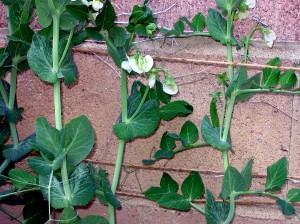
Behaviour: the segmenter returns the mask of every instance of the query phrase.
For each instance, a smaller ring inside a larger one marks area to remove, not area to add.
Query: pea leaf
[[[44,37],[36,33],[33,37],[32,45],[27,54],[28,58],[28,62],[33,71],[44,81],[51,83],[55,83],[59,78],[65,78],[65,84],[68,85],[72,84],[76,79],[77,69],[75,64],[72,59],[70,50],[58,71],[54,71],[53,69],[52,52],[52,48],[49,41]],[[62,55],[64,50],[64,46],[65,42],[61,42],[60,46],[59,59]]]
[[[162,196],[166,194],[166,191],[164,190],[160,187],[151,187],[144,193],[146,198],[156,201],[158,201]]]
[[[180,101],[180,100],[178,101],[174,101],[160,108],[159,111],[160,115],[162,119],[167,121],[171,120],[177,116],[180,117],[185,117],[189,115],[193,112],[193,108],[191,105],[184,101]]]
[[[219,120],[219,118],[217,108],[217,103],[216,105],[217,99],[214,97],[213,97],[210,104],[210,114],[212,122],[213,127],[216,128],[220,127]]]
[[[30,144],[30,141],[35,138],[35,134],[34,134],[30,136],[26,138],[26,139],[19,143],[18,147],[15,148],[11,147],[7,148],[4,150],[3,151],[3,155],[7,160],[12,161],[17,161],[27,154],[32,150],[32,148]]]
[[[206,222],[210,224],[219,224],[224,223],[228,215],[229,211],[229,204],[227,203],[222,203],[216,202],[214,197],[210,190],[208,188],[206,191],[206,199],[205,212]]]
[[[110,1],[108,0],[107,0],[103,8],[101,13],[96,17],[96,25],[100,30],[108,30],[112,27],[114,26],[114,22],[116,17],[116,14],[114,9]]]
[[[243,183],[242,190],[246,191],[250,188],[252,179],[252,171],[253,159],[250,159],[247,163],[243,168],[241,172],[241,174],[243,178]]]
[[[210,145],[217,149],[222,150],[226,150],[230,148],[231,148],[231,143],[229,135],[228,138],[226,142],[224,142],[220,139],[219,128],[214,128],[211,123],[208,116],[206,115],[202,121],[201,126],[201,133],[204,140],[206,142]]]
[[[164,172],[160,182],[160,186],[164,191],[169,193],[173,192],[174,193],[178,191],[178,183],[174,180],[172,178],[169,174],[165,173]]]
[[[119,139],[122,139],[127,141],[132,139],[136,137],[144,137],[149,135],[153,133],[156,129],[160,120],[157,101],[155,100],[149,100],[142,106],[137,116],[132,119],[131,119],[126,122],[122,122],[118,124],[113,126],[113,128],[114,132]]]
[[[192,171],[189,175],[183,182],[181,187],[181,191],[184,197],[189,201],[191,201],[202,197],[204,193],[205,190],[204,185],[202,181],[202,179],[198,172]]]
[[[168,132],[165,132],[162,137],[160,144],[160,148],[166,150],[173,150],[176,145],[175,142],[175,140],[168,135]]]
[[[227,36],[227,23],[220,13],[213,9],[209,9],[208,12],[207,23],[207,27],[209,32],[213,38],[213,39],[217,41],[221,41],[222,44],[225,44],[229,42],[230,40]]]
[[[280,77],[280,71],[279,69],[265,68],[263,70],[262,87],[267,88],[269,88],[277,85]],[[279,57],[275,57],[277,58],[274,58],[267,63],[267,65],[276,66],[280,66],[281,64],[281,60]]]
[[[186,121],[182,127],[180,132],[180,136],[181,140],[183,146],[188,146],[194,143],[199,137],[198,130],[196,126],[193,122],[189,121]]]
[[[174,156],[174,152],[172,150],[160,149],[162,150],[158,150],[154,155],[155,160],[161,159],[163,158],[170,159]]]
[[[80,219],[80,218],[75,210],[71,207],[67,207],[65,208],[64,208],[62,212],[59,220],[59,224],[73,224],[77,223]]]
[[[222,190],[221,195],[224,200],[226,200],[233,192],[237,192],[242,190],[244,181],[242,176],[238,171],[238,170],[233,167],[229,166],[226,170],[222,183]]]
[[[280,208],[283,215],[288,216],[294,215],[296,212],[296,211],[293,205],[284,200],[280,199],[279,198],[276,202],[276,203],[279,207]]]
[[[52,170],[52,166],[49,162],[45,161],[42,157],[32,157],[27,159],[27,162],[29,166],[35,173],[39,175],[43,175],[45,176],[50,174]]]
[[[88,19],[89,15],[89,12],[88,7],[87,7],[84,5],[68,5],[67,4],[66,9],[69,14],[70,15],[74,18],[80,21],[84,21]]]
[[[24,170],[16,169],[11,169],[9,172],[9,176],[15,188],[19,190],[25,189],[29,189],[35,187],[36,183],[36,177]]]
[[[285,72],[280,77],[279,82],[281,90],[282,89],[290,89],[294,87],[296,85],[297,81],[297,77],[295,73],[295,71],[289,70]]]
[[[64,150],[67,156],[67,162],[75,166],[79,163],[84,159],[85,159],[92,149],[94,144],[94,131],[87,117],[83,115],[77,118],[73,119],[66,124],[64,128],[66,133],[65,140],[66,138],[65,143]]]
[[[189,210],[191,206],[189,201],[183,196],[176,193],[168,193],[161,197],[158,201],[158,205],[164,207],[170,208],[178,210],[183,211]]]
[[[298,188],[293,188],[289,190],[288,193],[287,198],[289,202],[299,202],[300,200],[300,189]]]
[[[180,20],[186,22],[187,24],[193,31],[198,32],[202,31],[205,27],[205,18],[203,14],[201,13],[197,13],[199,14],[196,14],[193,18],[191,23],[187,18],[188,17],[180,17]]]
[[[112,39],[115,46],[116,47],[123,47],[125,45],[126,41],[126,34],[125,30],[121,27],[114,26],[108,30],[109,36]]]
[[[268,166],[267,171],[267,180],[265,186],[265,190],[268,191],[276,191],[280,190],[285,183],[286,182],[287,174],[287,161],[286,157],[283,157],[275,163],[270,166]]]

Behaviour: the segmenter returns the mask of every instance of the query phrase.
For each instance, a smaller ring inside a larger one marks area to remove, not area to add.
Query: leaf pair
[[[151,187],[144,193],[147,198],[158,202],[158,205],[164,207],[179,210],[189,210],[191,206],[191,201],[201,198],[203,196],[205,189],[202,180],[201,176],[196,172],[192,171],[186,179],[182,182],[181,189],[182,195],[177,193],[179,187],[178,183],[174,180],[172,178],[169,174],[165,173],[163,175],[160,182],[160,187]]]

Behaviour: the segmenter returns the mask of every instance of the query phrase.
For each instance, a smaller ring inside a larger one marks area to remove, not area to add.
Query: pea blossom
[[[239,20],[246,19],[249,14],[249,9],[253,9],[254,8],[256,4],[256,0],[246,0],[240,4],[239,9],[237,16]]]
[[[263,38],[269,48],[272,48],[273,44],[277,37],[275,32],[269,28],[261,28]]]
[[[156,81],[158,74],[156,68],[152,68],[149,73],[148,82],[148,86],[151,88],[153,88],[156,82]]]
[[[100,0],[95,0],[91,1],[85,0],[81,0],[82,4],[88,7],[92,5],[92,7],[95,11],[99,11],[102,7],[103,8],[104,5],[102,1]],[[71,1],[75,1],[77,0],[73,0]]]
[[[178,92],[178,88],[171,75],[169,74],[167,74],[165,78],[165,82],[163,84],[163,91],[170,95],[174,95]]]
[[[153,66],[153,59],[150,55],[142,56],[138,53],[134,55],[129,57],[127,56],[128,61],[123,61],[121,67],[126,70],[130,73],[132,70],[136,72],[137,73],[142,74],[150,71],[150,70]]]

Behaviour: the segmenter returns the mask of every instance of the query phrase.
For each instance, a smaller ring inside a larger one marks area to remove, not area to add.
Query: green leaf
[[[250,159],[247,163],[243,168],[241,172],[241,174],[243,178],[243,184],[242,189],[243,191],[247,191],[250,188],[252,179],[252,171],[253,159]]]
[[[43,175],[45,176],[50,174],[52,170],[52,168],[51,164],[46,161],[41,157],[32,157],[27,159],[27,162],[29,166],[35,173],[39,175]]]
[[[113,192],[112,191],[108,180],[106,175],[106,171],[100,168],[98,174],[102,184],[102,187],[104,195],[109,204],[110,204],[116,208],[121,208],[121,204],[120,203]]]
[[[198,199],[202,197],[204,193],[205,189],[202,179],[198,172],[192,171],[191,171],[189,175],[183,182],[181,187],[181,191],[183,195],[187,200],[192,201],[196,199]]]
[[[183,146],[188,146],[194,143],[199,137],[198,130],[196,126],[193,122],[189,121],[186,121],[182,127],[180,132],[180,136],[181,140]]]
[[[197,13],[199,14],[196,14],[192,20],[192,22],[191,22],[186,18],[188,17],[180,17],[180,20],[186,22],[189,27],[195,32],[199,32],[203,30],[205,27],[205,18],[203,14],[201,13]]]
[[[156,160],[164,158],[169,159],[170,159],[174,156],[174,152],[170,150],[160,149],[162,150],[158,150],[154,155],[154,157]]]
[[[175,145],[175,140],[169,136],[167,131],[163,134],[160,144],[160,148],[166,150],[173,150],[175,148],[176,144]]]
[[[244,81],[239,87],[240,90],[247,89],[249,89],[258,88],[260,83],[260,74],[258,73]],[[234,103],[243,102],[251,98],[255,93],[243,93],[245,94],[239,94],[236,98]]]
[[[300,189],[298,188],[293,188],[289,190],[288,193],[287,198],[289,202],[299,202],[300,200]]]
[[[270,166],[268,166],[267,171],[267,180],[265,186],[265,190],[268,191],[276,191],[280,190],[285,183],[286,182],[287,174],[287,161],[286,157],[283,157],[275,163]]]
[[[32,45],[27,54],[28,58],[28,62],[33,71],[44,81],[51,83],[55,82],[60,78],[65,78],[65,85],[69,85],[73,83],[76,79],[77,69],[75,64],[72,59],[70,49],[57,73],[53,69],[52,54],[52,50],[50,42],[44,37],[36,33],[33,37]],[[65,41],[60,43],[59,52],[59,59],[62,55],[65,47]]]
[[[93,215],[89,215],[89,216],[84,217],[77,223],[75,224],[109,224],[109,223],[104,217],[100,216]]]
[[[25,189],[29,189],[35,187],[36,183],[36,177],[24,170],[17,169],[13,169],[9,171],[9,176],[12,182],[16,189],[20,190]]]
[[[214,97],[213,97],[210,104],[210,114],[212,122],[213,127],[215,128],[219,128],[220,126],[219,118],[217,108],[217,103],[216,105],[217,99]]]
[[[220,13],[213,9],[208,9],[207,26],[209,32],[214,40],[219,41],[221,41],[222,44],[225,44],[229,42],[227,35],[227,22],[222,16]]]
[[[80,219],[80,218],[75,210],[71,207],[68,207],[64,208],[61,215],[59,220],[59,224],[76,224]]]
[[[193,108],[191,105],[184,101],[178,100],[180,101],[175,101],[168,104],[164,106],[159,109],[159,112],[162,119],[167,121],[171,120],[177,116],[180,117],[185,117],[189,115],[193,112]]]
[[[74,18],[80,21],[84,21],[88,19],[89,17],[89,12],[88,7],[87,7],[84,5],[68,5],[67,4],[66,9],[69,14],[70,15]]]
[[[297,81],[297,77],[295,73],[295,71],[291,70],[289,70],[285,72],[280,77],[279,82],[281,90],[282,89],[290,89],[294,87],[296,85]]]
[[[208,116],[206,115],[202,121],[201,126],[201,133],[204,140],[206,142],[210,145],[217,149],[224,150],[231,148],[231,145],[230,139],[229,135],[228,138],[226,142],[224,142],[220,139],[219,128],[213,128]]]
[[[93,197],[95,193],[95,188],[94,183],[89,173],[88,169],[84,163],[80,163],[75,169],[75,170],[70,177],[70,186],[71,194],[70,205],[73,206],[84,206],[88,204]]]
[[[142,160],[143,165],[151,165],[155,163],[155,160],[149,159],[144,159],[146,160]]]
[[[50,125],[45,117],[39,117],[35,122],[36,138],[36,142],[40,147],[49,151],[49,154],[58,155],[62,150],[62,146],[59,144],[60,140],[60,131]],[[46,154],[42,152],[42,154],[50,159],[49,156],[45,155]]]
[[[231,0],[227,1],[221,0],[216,0],[217,7],[222,10],[220,11],[225,15],[227,15],[229,9],[230,9],[232,13],[233,12],[237,9],[243,0]]]
[[[158,201],[158,205],[164,207],[170,208],[178,210],[183,211],[189,210],[191,206],[189,201],[183,196],[176,193],[169,193],[161,197]]]
[[[6,51],[5,53],[0,54],[0,66],[1,68],[4,64],[9,55]]]
[[[168,193],[160,187],[150,187],[144,194],[147,199],[151,199],[152,200],[157,201],[164,195]]]
[[[233,167],[229,166],[226,170],[222,183],[222,190],[221,195],[224,200],[226,200],[233,192],[237,192],[242,190],[243,188],[243,181],[244,183],[243,177],[238,171],[238,170]]]
[[[56,209],[61,209],[70,206],[70,202],[68,201],[64,191],[63,184],[60,182],[59,182],[58,178],[54,175],[50,184],[50,180],[49,176],[44,176],[40,175],[39,178],[39,184],[41,188],[41,190],[45,198],[48,200],[50,199],[50,203],[52,207]],[[50,190],[48,191],[48,190],[50,186]],[[50,195],[47,193],[50,192]]]
[[[280,199],[279,198],[276,202],[276,203],[279,207],[280,208],[283,215],[288,216],[294,215],[296,212],[296,211],[293,205],[284,200]]]
[[[172,178],[169,174],[165,173],[164,172],[160,182],[160,186],[165,192],[170,193],[174,193],[178,191],[178,186],[179,186],[177,182],[174,180]]]
[[[4,150],[3,151],[3,155],[7,160],[15,162],[16,161],[17,161],[27,154],[32,150],[32,148],[30,144],[30,141],[35,138],[35,134],[34,134],[30,136],[26,138],[26,139],[19,143],[18,147],[15,148],[11,147]]]
[[[64,126],[66,134],[66,137],[68,140],[65,144],[64,150],[67,156],[67,162],[75,166],[76,165],[86,158],[87,156],[91,151],[93,147],[94,143],[94,131],[87,117],[83,115],[79,117],[74,119],[70,121]]]
[[[114,22],[116,17],[116,14],[114,9],[111,3],[107,0],[103,8],[101,13],[96,17],[96,24],[99,29],[100,27],[100,31],[103,30],[108,30],[112,27],[114,26]]]
[[[31,1],[29,0],[15,0],[12,5],[8,8],[9,12],[9,17],[10,27],[13,35],[19,28],[21,24],[24,24],[29,22],[30,17],[29,17],[32,12],[32,8]]]
[[[181,21],[177,21],[174,25],[174,29],[176,33],[176,35],[180,35],[183,34],[184,28],[184,23]]]
[[[156,100],[149,100],[142,106],[137,116],[132,119],[131,119],[126,122],[122,122],[118,124],[113,126],[113,128],[114,132],[119,139],[122,139],[127,141],[132,139],[136,137],[144,137],[149,135],[153,133],[156,129],[159,123],[160,119],[158,108],[158,105]]]
[[[112,28],[108,30],[109,36],[112,39],[115,46],[116,47],[123,47],[125,45],[126,41],[126,33],[124,29],[125,28],[115,26],[113,27]]]
[[[220,203],[215,201],[215,199],[213,195],[209,189],[207,189],[206,192],[206,199],[205,212],[206,222],[209,224],[223,224],[226,219],[228,215],[229,211],[229,204],[227,203]]]
[[[43,26],[43,27],[47,27],[51,25],[52,21],[52,14],[48,1],[42,0],[35,0],[39,24]]]
[[[280,77],[280,71],[279,69],[265,68],[263,70],[262,87],[267,88],[269,88],[277,85]],[[276,57],[268,62],[267,65],[274,66],[280,66],[281,64],[281,59],[278,57]]]

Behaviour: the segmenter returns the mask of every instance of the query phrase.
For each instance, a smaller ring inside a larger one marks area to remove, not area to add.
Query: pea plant
[[[226,72],[217,75],[220,86],[212,95],[209,115],[204,116],[200,129],[203,141],[199,141],[199,132],[197,126],[189,120],[181,127],[180,134],[165,132],[160,143],[160,149],[155,153],[153,158],[143,160],[144,164],[150,165],[161,159],[172,159],[176,153],[198,147],[211,146],[218,153],[222,153],[223,157],[224,174],[220,196],[221,201],[217,201],[211,191],[205,188],[199,172],[192,171],[181,185],[181,192],[178,193],[179,185],[169,174],[164,173],[160,181],[160,186],[152,186],[144,193],[146,198],[157,201],[158,205],[167,208],[183,211],[194,209],[205,216],[207,224],[230,224],[235,214],[235,200],[245,195],[259,195],[273,198],[284,216],[296,216],[300,221],[300,215],[292,204],[300,201],[300,189],[296,188],[289,189],[286,198],[281,198],[278,194],[287,181],[287,158],[284,157],[267,167],[267,176],[264,189],[258,190],[251,190],[253,158],[249,160],[240,172],[229,164],[229,153],[238,149],[233,149],[230,134],[231,121],[235,105],[250,99],[253,95],[261,93],[275,94],[287,94],[291,95],[300,93],[299,88],[295,88],[297,77],[294,70],[280,71],[281,59],[277,57],[269,61],[261,72],[251,76],[247,75],[247,62],[249,58],[249,49],[251,45],[251,38],[256,31],[260,31],[268,47],[272,47],[276,37],[276,33],[258,21],[252,29],[240,40],[235,39],[234,22],[238,19],[246,19],[249,10],[255,6],[255,0],[216,0],[217,9],[208,9],[207,18],[200,12],[190,21],[185,17],[181,17],[174,25],[173,29],[160,29],[166,37],[185,37],[185,24],[194,32],[187,36],[209,36],[227,48],[227,56],[228,68]],[[233,46],[245,50],[242,65],[235,70],[233,60]],[[206,201],[204,209],[193,201],[205,197]],[[222,105],[219,112],[217,106],[220,101]],[[176,142],[183,146],[176,148]],[[203,32],[206,26],[208,32]]]
[[[120,27],[115,25],[116,14],[112,4],[107,0],[103,2],[99,0],[87,1],[66,0],[60,1],[46,0],[18,0],[14,1],[1,0],[7,6],[9,33],[9,42],[6,48],[2,49],[0,57],[0,63],[3,76],[10,70],[11,76],[10,86],[3,78],[0,85],[1,95],[1,143],[3,150],[4,161],[0,171],[5,171],[1,177],[5,177],[12,182],[14,188],[1,192],[0,199],[2,203],[15,204],[26,204],[23,210],[23,219],[1,207],[1,210],[20,223],[50,223],[54,222],[65,223],[115,223],[115,208],[120,208],[121,204],[115,195],[118,184],[124,150],[127,142],[139,137],[146,137],[155,132],[159,125],[161,119],[170,120],[178,116],[185,117],[192,113],[193,107],[185,101],[179,100],[171,102],[171,96],[178,92],[177,86],[168,70],[162,67],[155,67],[153,58],[148,55],[143,56],[134,42],[135,36],[148,37],[152,38],[157,28],[156,19],[146,1],[141,5],[134,6],[127,27]],[[87,117],[82,115],[65,123],[62,118],[61,85],[71,86],[77,79],[77,69],[72,57],[72,47],[83,42],[86,38],[92,38],[105,42],[109,53],[116,66],[121,70],[121,111],[119,122],[113,126],[113,131],[119,140],[119,144],[115,170],[111,187],[105,170],[83,162],[94,147],[94,130]],[[17,107],[15,100],[17,75],[29,68],[39,77],[41,81],[53,86],[54,116],[55,123],[53,127],[46,117],[38,117],[34,123],[35,133],[19,143],[15,124],[21,117],[22,109]],[[94,215],[80,217],[76,211],[76,206],[86,206],[96,196],[100,202],[108,206],[108,222],[105,217]],[[26,159],[30,171],[10,168],[8,164],[18,161],[32,150],[36,152]],[[136,81],[132,85],[130,95],[127,89],[127,77],[140,75],[146,82]],[[31,21],[36,17],[41,29],[31,29]],[[5,144],[11,132],[13,146]],[[55,219],[53,213],[57,210],[61,211],[59,219]]]

